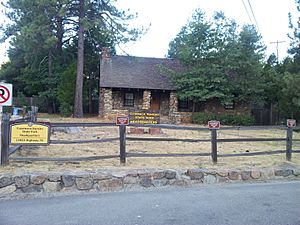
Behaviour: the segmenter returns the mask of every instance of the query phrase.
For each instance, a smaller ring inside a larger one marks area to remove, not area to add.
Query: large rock
[[[153,180],[152,183],[155,187],[162,187],[168,185],[169,181],[167,178],[165,178],[161,179]]]
[[[299,176],[300,174],[300,168],[295,168],[297,169],[293,169],[293,173],[295,176]]]
[[[17,176],[14,178],[15,184],[17,188],[23,188],[28,186],[30,182],[30,176],[28,175],[20,175],[22,176]]]
[[[144,187],[148,188],[152,186],[152,180],[151,179],[147,177],[143,177],[142,179],[141,177],[140,184],[143,188]]]
[[[123,183],[126,184],[135,184],[139,183],[139,179],[140,178],[131,176],[127,176],[123,179]]]
[[[11,176],[1,176],[0,179],[0,188],[1,188],[11,185],[14,181]]]
[[[215,176],[210,174],[205,176],[204,175],[203,182],[209,184],[216,183],[217,180]]]
[[[92,174],[92,178],[95,180],[105,180],[110,179],[112,178],[112,174],[108,173],[109,172],[96,171],[96,172]]]
[[[243,171],[242,170],[241,175],[242,180],[247,180],[251,179],[251,171]]]
[[[254,179],[259,179],[261,176],[261,172],[257,170],[253,170],[252,172],[251,170],[251,177]]]
[[[43,186],[41,185],[37,185],[31,184],[28,186],[20,188],[22,191],[22,192],[27,193],[38,192],[42,192],[43,190]]]
[[[7,194],[11,194],[15,192],[16,190],[16,186],[14,185],[11,185],[7,186],[0,188],[0,197],[3,197],[9,195]]]
[[[98,181],[98,189],[101,191],[117,191],[122,189],[123,187],[123,183],[121,179],[113,178],[115,179],[106,180],[102,180]]]
[[[264,179],[270,179],[274,177],[275,176],[274,171],[274,169],[272,168],[266,168],[261,170],[260,169],[261,175],[261,177]]]
[[[279,169],[275,170],[275,176],[281,176],[286,177],[293,174],[293,170],[289,169]]]
[[[32,174],[30,178],[30,182],[33,184],[39,185],[40,184],[44,183],[46,179],[46,175],[42,174]]]
[[[229,171],[229,172],[228,176],[230,180],[238,180],[240,176],[240,173],[237,171]]]
[[[51,182],[47,181],[43,183],[43,188],[45,192],[56,192],[61,190],[62,189],[61,184],[60,182]]]
[[[218,176],[223,177],[227,177],[229,172],[226,170],[218,170],[217,173]]]
[[[79,190],[88,190],[93,188],[93,183],[94,185],[92,177],[89,175],[84,175],[86,176],[76,177],[75,183],[76,181],[76,185]]]
[[[74,185],[76,177],[75,175],[71,174],[63,174],[62,177],[62,181],[65,187],[69,187]]]
[[[168,184],[172,186],[177,186],[184,187],[189,185],[191,181],[190,179],[186,179],[180,178],[181,179],[176,179],[168,180]]]
[[[175,179],[176,177],[177,172],[174,170],[166,170],[165,173],[165,178],[170,179]]]
[[[121,179],[127,176],[128,173],[125,171],[115,171],[117,172],[112,172],[112,177],[114,177],[120,179]]]
[[[71,134],[80,133],[81,131],[82,130],[78,127],[52,127],[51,130],[52,133],[57,132],[61,132]]]
[[[192,181],[193,180],[199,180],[203,178],[204,176],[204,174],[202,170],[198,169],[188,169],[186,173],[186,175],[190,177]]]
[[[161,170],[153,172],[152,176],[154,180],[155,179],[161,179],[165,177],[165,171]]]
[[[52,182],[56,182],[61,181],[61,173],[51,173],[49,174],[48,175],[48,180]]]

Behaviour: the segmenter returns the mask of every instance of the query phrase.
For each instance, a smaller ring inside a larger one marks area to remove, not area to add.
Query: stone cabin
[[[148,110],[160,113],[161,123],[174,123],[189,122],[192,110],[192,104],[187,101],[179,101],[176,95],[176,91],[171,81],[172,73],[181,71],[185,68],[176,60],[161,58],[151,58],[111,55],[109,48],[102,49],[102,56],[100,64],[100,83],[99,106],[99,116],[106,118],[112,119],[119,115],[128,115],[130,111],[135,111]],[[217,100],[200,105],[194,105],[194,111],[210,111],[222,113],[225,109]],[[244,108],[239,106],[239,110],[244,110]],[[234,110],[231,106],[229,110]]]

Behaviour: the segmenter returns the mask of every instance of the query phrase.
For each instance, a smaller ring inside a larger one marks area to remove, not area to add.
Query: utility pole
[[[276,44],[277,56],[276,54],[277,60],[277,64],[279,64],[279,44],[286,42],[287,41],[278,41],[278,40],[275,42],[270,42],[270,44]]]

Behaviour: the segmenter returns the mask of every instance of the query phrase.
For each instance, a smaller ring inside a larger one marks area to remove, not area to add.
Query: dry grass
[[[286,162],[284,153],[276,155],[218,158],[218,165],[213,165],[210,157],[168,157],[160,158],[156,157],[142,158],[127,158],[126,166],[120,166],[118,158],[84,162],[71,162],[67,163],[55,162],[37,162],[21,163],[13,162],[8,166],[4,167],[0,167],[0,172],[9,171],[13,172],[36,171],[77,170],[92,170],[100,168],[120,168],[124,169],[141,168],[190,168],[201,167],[210,168],[219,167],[232,168],[261,167],[278,166],[287,164],[296,165],[300,165],[300,154],[293,154],[292,162]],[[119,145],[118,141],[106,143],[80,144],[75,144],[65,145],[59,144],[37,147],[23,147],[21,151],[16,152],[13,156],[36,157],[40,156],[47,157],[72,157],[87,156],[110,155],[119,155]],[[127,141],[126,146],[127,152],[150,153],[203,153],[210,152],[210,142],[187,143],[185,142],[173,142]],[[263,151],[281,150],[285,150],[285,142],[274,142],[252,142],[222,143],[218,143],[218,152],[221,154]],[[68,134],[69,133],[56,132],[51,135],[51,140],[102,139],[112,137],[118,137],[118,127],[82,127],[78,133]],[[285,138],[286,134],[284,130],[243,131],[221,130],[218,133],[218,138]],[[162,137],[186,139],[210,139],[210,133],[207,131],[184,131],[163,129],[163,134],[154,136],[147,134],[141,135],[144,137]],[[98,118],[73,119],[67,118],[53,117],[39,119],[44,121],[59,122],[66,121],[79,122],[100,122]],[[300,149],[300,142],[294,142],[293,149]],[[300,139],[300,133],[294,133],[295,138]],[[138,135],[128,134],[127,136],[142,136]]]

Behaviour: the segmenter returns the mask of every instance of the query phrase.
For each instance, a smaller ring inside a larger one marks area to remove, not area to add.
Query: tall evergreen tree
[[[261,42],[261,38],[257,33],[253,26],[243,26],[240,32],[235,21],[226,18],[224,14],[220,12],[215,14],[211,19],[207,19],[201,10],[196,10],[191,20],[181,30],[170,44],[169,53],[169,57],[178,59],[183,63],[189,66],[189,71],[184,73],[180,73],[175,76],[174,81],[178,91],[179,98],[184,99],[201,102],[217,98],[223,103],[230,102],[234,100],[245,101],[250,101],[260,98],[260,89],[257,89],[261,79],[263,52],[265,48]]]

